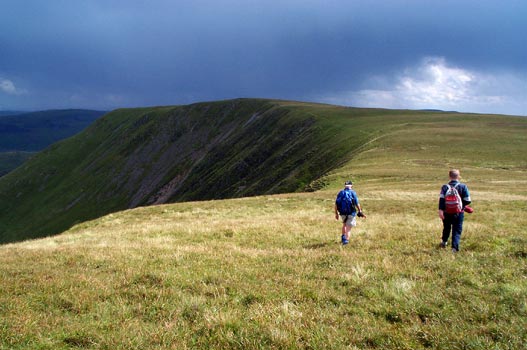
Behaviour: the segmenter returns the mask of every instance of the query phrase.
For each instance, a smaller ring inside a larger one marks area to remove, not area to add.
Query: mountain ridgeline
[[[459,154],[459,147],[469,150],[462,164],[468,164],[471,152],[481,154],[479,130],[502,128],[503,135],[512,145],[493,144],[503,152],[485,153],[490,167],[495,153],[500,155],[500,163],[523,158],[522,137],[511,138],[505,126],[516,125],[525,128],[525,118],[446,112],[350,108],[322,104],[256,99],[237,99],[180,106],[122,109],[110,112],[73,137],[55,143],[0,179],[0,244],[58,234],[75,224],[125,209],[166,203],[233,198],[267,194],[316,190],[324,186],[330,172],[339,168],[357,155],[367,156],[366,150],[382,147],[382,140],[399,134],[412,138],[429,134],[436,139],[438,131],[447,130],[452,142],[441,142],[435,139],[426,141],[430,144],[428,157],[444,157],[448,154]],[[461,136],[462,130],[473,130],[467,142]],[[343,176],[354,174],[352,169]]]
[[[81,131],[105,113],[101,111],[72,109],[66,110],[51,110],[25,113],[21,112],[0,112],[0,177],[19,166],[37,152],[42,150],[53,143],[71,136]]]
[[[351,151],[365,142],[370,136],[365,130],[355,132],[337,127],[327,116],[339,111],[348,119],[353,116],[352,109],[323,105],[249,99],[239,99],[226,101],[170,107],[160,107],[116,110],[102,117],[81,133],[53,145],[38,154],[19,168],[0,179],[0,241],[4,243],[56,234],[76,223],[128,208],[171,202],[216,199],[308,190],[313,181],[348,158]]]

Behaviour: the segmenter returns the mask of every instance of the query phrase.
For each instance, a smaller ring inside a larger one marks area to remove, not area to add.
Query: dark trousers
[[[458,251],[460,242],[463,225],[464,217],[464,213],[454,214],[445,214],[445,219],[443,220],[443,224],[442,241],[447,242],[449,238],[451,231],[452,233],[452,248]]]

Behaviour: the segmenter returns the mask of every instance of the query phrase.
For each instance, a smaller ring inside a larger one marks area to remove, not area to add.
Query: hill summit
[[[116,110],[99,119],[82,133],[53,145],[37,155],[23,166],[0,180],[0,221],[1,243],[55,234],[78,222],[98,217],[110,212],[140,206],[183,201],[227,198],[286,192],[302,191],[309,187],[312,181],[344,160],[352,149],[366,141],[368,135],[358,131],[348,134],[328,125],[327,116],[345,112],[346,118],[353,117],[352,110],[333,106],[255,99],[238,99],[232,100],[179,106],[125,109]]]
[[[57,234],[78,223],[129,208],[176,202],[220,199],[317,190],[334,180],[325,176],[358,156],[368,156],[370,150],[383,154],[382,141],[393,137],[395,150],[406,138],[420,140],[423,159],[413,160],[403,151],[399,155],[408,174],[415,162],[448,166],[454,162],[481,167],[483,163],[494,168],[494,158],[499,164],[524,158],[522,148],[523,138],[510,133],[510,127],[525,128],[525,120],[511,117],[443,112],[352,108],[310,103],[259,99],[237,99],[186,105],[115,110],[100,118],[79,134],[54,144],[36,155],[22,166],[0,179],[0,244]],[[381,162],[382,173],[379,177],[392,176],[389,163],[394,160],[386,157]],[[490,140],[488,130],[492,131],[493,151],[483,152],[484,140]],[[357,171],[351,166],[343,176],[348,178]],[[500,141],[508,137],[509,147]],[[448,137],[446,142],[439,133]]]

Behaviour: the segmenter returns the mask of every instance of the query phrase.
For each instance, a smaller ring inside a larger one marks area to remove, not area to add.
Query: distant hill
[[[21,114],[25,113],[26,112],[18,111],[1,111],[0,109],[0,117],[3,116],[7,116]]]
[[[337,168],[356,155],[367,150],[374,141],[418,124],[432,127],[439,122],[455,125],[466,122],[477,123],[482,116],[420,111],[348,108],[321,104],[254,99],[238,99],[181,106],[123,109],[108,113],[79,134],[55,144],[36,155],[21,167],[0,179],[0,233],[2,242],[15,241],[59,233],[76,223],[128,208],[174,202],[242,197],[266,194],[315,190],[324,186],[323,175]]]
[[[38,151],[57,141],[73,135],[83,129],[105,113],[104,111],[82,110],[75,110],[52,110],[35,112],[4,116],[0,117],[0,152],[11,151]]]
[[[0,112],[0,177],[20,165],[34,153],[41,150],[55,142],[71,136],[79,132],[105,113],[101,111],[72,109],[68,110],[52,110],[28,113],[7,111]]]

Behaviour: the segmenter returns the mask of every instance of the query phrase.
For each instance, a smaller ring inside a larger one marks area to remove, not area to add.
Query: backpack
[[[457,214],[463,212],[462,200],[458,191],[456,188],[459,184],[459,183],[454,186],[448,184],[447,186],[449,187],[445,194],[444,199],[445,197],[445,212],[448,214]]]
[[[354,211],[354,204],[352,192],[351,190],[343,190],[339,192],[339,193],[336,200],[337,209],[340,215],[349,215],[353,213]]]

